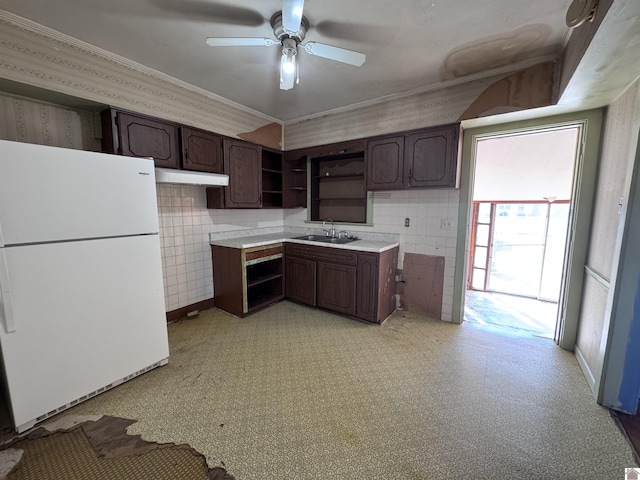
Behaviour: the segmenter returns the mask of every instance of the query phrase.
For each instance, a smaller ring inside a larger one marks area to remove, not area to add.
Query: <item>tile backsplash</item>
[[[212,297],[214,293],[209,234],[247,229],[292,227],[309,228],[310,224],[306,223],[306,209],[257,209],[253,210],[239,209],[210,210],[206,208],[205,187],[164,185],[158,185],[158,204],[166,309],[171,311]],[[453,283],[456,255],[456,240],[459,191],[451,189],[433,189],[389,192],[374,198],[373,226],[360,226],[350,225],[345,229],[353,233],[390,233],[400,236],[399,269],[403,266],[404,252],[441,256],[445,256],[445,270],[442,319],[451,321],[453,298]],[[411,226],[405,227],[405,218],[409,218]]]
[[[209,233],[252,228],[283,226],[283,213],[282,209],[244,210],[210,210],[206,208],[206,192],[205,187],[166,185],[158,185],[157,190],[165,301],[167,312],[213,297],[214,291],[211,258],[209,243]]]

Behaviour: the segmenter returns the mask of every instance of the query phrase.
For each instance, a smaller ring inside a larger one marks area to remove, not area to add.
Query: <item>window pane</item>
[[[487,255],[488,249],[485,247],[476,247],[475,251],[474,260],[474,267],[485,269],[486,267]]]
[[[485,272],[484,270],[476,269],[474,268],[472,272],[472,288],[478,290],[484,290]]]
[[[491,204],[489,203],[481,203],[479,204],[478,213],[478,223],[490,223],[491,215],[490,217],[491,209]]]
[[[544,260],[540,296],[542,299],[558,302],[560,293],[563,266],[567,232],[569,211],[570,207],[569,204],[552,204],[551,206],[547,239],[547,247]]]
[[[489,225],[478,225],[476,232],[476,245],[481,246],[488,246],[489,238]]]

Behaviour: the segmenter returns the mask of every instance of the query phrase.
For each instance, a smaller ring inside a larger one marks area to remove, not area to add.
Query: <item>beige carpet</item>
[[[547,339],[506,337],[465,325],[460,326],[400,312],[379,327],[287,302],[283,302],[247,318],[239,319],[218,310],[203,311],[200,317],[169,325],[171,356],[169,364],[98,396],[69,411],[76,414],[102,414],[139,420],[128,431],[151,441],[189,445],[206,456],[209,466],[223,466],[239,480],[325,479],[419,479],[478,478],[540,479],[571,478],[595,479],[622,478],[624,468],[635,465],[629,448],[607,411],[596,404],[572,353],[563,351]]]

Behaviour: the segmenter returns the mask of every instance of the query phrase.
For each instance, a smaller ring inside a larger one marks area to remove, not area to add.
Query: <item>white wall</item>
[[[454,189],[427,189],[384,192],[373,200],[373,226],[343,226],[349,232],[374,232],[398,234],[400,238],[399,268],[403,267],[404,253],[414,253],[441,256],[445,257],[445,273],[443,295],[442,320],[451,321],[452,315],[454,276],[456,257],[456,243],[459,191]],[[284,225],[298,227],[320,226],[321,225],[305,223],[307,216],[307,209],[297,209],[295,210],[285,210]],[[451,219],[451,229],[441,229],[442,219]],[[410,227],[404,227],[405,218],[410,218]],[[389,198],[381,198],[382,195]]]
[[[636,156],[636,151],[640,125],[640,79],[634,82],[608,107],[603,128],[601,154],[598,175],[584,284],[585,294],[582,299],[580,322],[576,344],[576,353],[594,394],[601,401],[603,394],[601,381],[605,372],[610,331],[615,325],[614,298],[621,287],[616,285],[626,259],[621,256],[626,217]]]
[[[89,112],[56,105],[45,102],[35,101],[18,96],[0,93],[0,139],[60,147],[96,151],[100,151],[100,141],[94,138],[93,115]]]
[[[474,201],[544,200],[551,197],[557,200],[570,200],[579,129],[574,127],[544,132],[482,139],[478,141],[476,156],[476,165],[473,196]]]

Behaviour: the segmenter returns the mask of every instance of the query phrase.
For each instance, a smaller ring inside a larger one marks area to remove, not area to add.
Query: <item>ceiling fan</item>
[[[217,47],[238,46],[265,46],[282,45],[282,51],[280,70],[280,90],[290,90],[299,80],[299,69],[296,59],[299,45],[309,54],[360,67],[366,60],[365,54],[320,43],[312,42],[302,43],[309,28],[309,22],[303,15],[304,0],[282,0],[282,11],[274,14],[271,18],[271,25],[276,40],[268,38],[234,37],[210,37],[205,40],[208,45]]]

